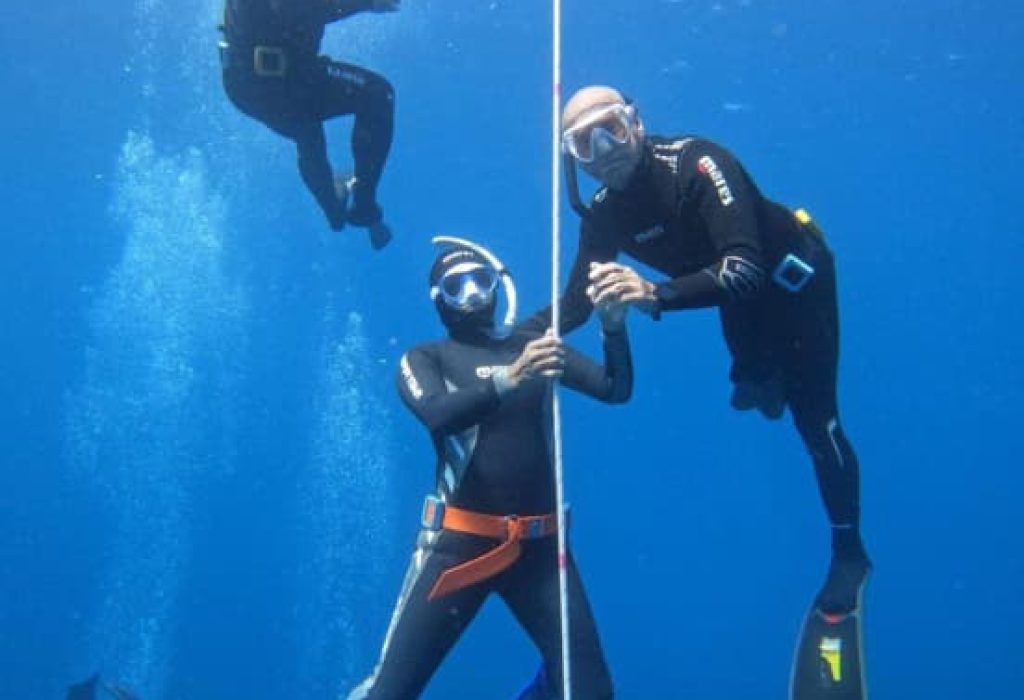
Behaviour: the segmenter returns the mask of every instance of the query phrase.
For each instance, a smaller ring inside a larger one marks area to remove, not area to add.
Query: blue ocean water
[[[424,287],[432,234],[475,237],[493,247],[516,273],[525,312],[543,305],[548,294],[550,4],[533,0],[407,0],[397,15],[362,15],[329,28],[325,51],[384,73],[397,88],[397,136],[380,194],[397,237],[387,251],[372,253],[361,232],[329,233],[297,177],[291,146],[233,110],[222,94],[215,52],[219,0],[136,0],[130,3],[7,6],[0,26],[3,240],[0,267],[0,698],[61,698],[65,686],[97,670],[149,700],[336,698],[368,672],[375,660],[414,538],[419,500],[432,484],[431,445],[392,390],[401,351],[439,333]],[[861,458],[864,532],[876,566],[867,602],[867,663],[873,698],[1002,699],[1021,697],[1024,558],[1021,553],[1021,319],[1017,275],[1022,253],[1017,160],[1024,154],[1024,8],[1009,1],[664,0],[612,3],[563,1],[565,91],[600,81],[631,94],[654,133],[702,133],[734,149],[769,197],[811,210],[828,232],[838,258],[843,336],[840,390],[844,423]],[[576,549],[621,699],[783,698],[799,622],[827,566],[827,532],[809,462],[789,424],[771,424],[728,409],[727,361],[713,313],[631,319],[637,375],[635,399],[621,408],[565,397],[565,458]],[[425,698],[509,698],[533,672],[537,655],[498,603],[488,606],[434,679]],[[348,120],[329,127],[337,163],[347,160]],[[576,221],[568,212],[563,231],[567,257],[574,251]],[[592,325],[570,337],[591,352],[597,348]]]

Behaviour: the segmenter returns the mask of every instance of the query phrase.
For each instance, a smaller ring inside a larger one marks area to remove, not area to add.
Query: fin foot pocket
[[[815,598],[815,606],[825,614],[848,614],[859,606],[861,596],[871,570],[871,563],[865,558],[847,558],[833,557],[825,583]]]

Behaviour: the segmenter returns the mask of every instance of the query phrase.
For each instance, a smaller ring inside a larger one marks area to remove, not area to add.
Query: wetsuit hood
[[[460,247],[442,251],[437,257],[431,267],[428,277],[432,297],[441,320],[453,337],[478,335],[494,329],[494,318],[497,302],[497,294],[493,293],[486,305],[481,308],[468,311],[456,308],[446,303],[443,295],[439,293],[437,288],[443,277],[458,266],[475,265],[491,268],[489,261],[475,250]]]
[[[511,274],[499,258],[483,246],[468,239],[444,235],[432,237],[432,243],[444,247],[435,260],[428,276],[431,295],[443,323],[451,330],[457,329],[460,334],[468,329],[478,334],[482,331],[485,335],[494,336],[506,334],[516,325],[517,293]],[[443,276],[459,266],[485,266],[495,272],[505,293],[506,308],[500,329],[495,322],[498,296],[496,292],[484,307],[469,312],[455,308],[445,302],[438,286]]]

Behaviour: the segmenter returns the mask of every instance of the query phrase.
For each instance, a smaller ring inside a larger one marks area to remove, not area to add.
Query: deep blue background
[[[7,6],[0,28],[0,116],[4,252],[0,259],[0,696],[19,699],[58,698],[66,684],[96,669],[137,689],[144,699],[333,698],[370,670],[415,536],[417,500],[431,485],[430,444],[393,395],[393,374],[401,350],[439,332],[423,284],[435,232],[467,235],[491,245],[516,273],[525,312],[548,296],[549,2],[407,0],[398,15],[358,17],[329,29],[325,50],[388,75],[398,93],[397,136],[381,194],[397,239],[384,253],[372,254],[359,231],[331,236],[295,175],[290,147],[232,110],[221,93],[213,48],[218,1],[152,0],[135,5]],[[1017,698],[1023,678],[1019,626],[1024,624],[1019,405],[1021,389],[1019,158],[1024,154],[1024,12],[1018,3],[957,0],[567,2],[564,8],[564,85],[610,83],[635,97],[651,132],[699,132],[732,148],[771,198],[813,211],[838,254],[844,338],[841,375],[842,416],[862,461],[864,529],[876,566],[868,603],[868,673],[875,698]],[[712,313],[632,320],[637,372],[635,400],[617,409],[565,397],[565,453],[576,548],[622,698],[783,698],[800,617],[826,571],[827,531],[808,462],[792,428],[728,410],[725,354]],[[499,605],[489,606],[439,673],[425,697],[507,698],[533,670],[534,652]],[[337,163],[347,161],[347,122],[330,129]],[[574,249],[575,220],[566,212],[565,255]],[[594,351],[593,327],[571,337]]]

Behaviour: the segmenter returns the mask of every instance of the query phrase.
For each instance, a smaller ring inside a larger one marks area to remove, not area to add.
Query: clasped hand
[[[655,307],[656,301],[653,284],[643,278],[632,268],[618,263],[591,263],[588,277],[590,283],[586,291],[591,302],[602,316],[602,322],[608,314],[612,321],[618,320],[621,324],[621,318],[616,319],[618,314],[625,315],[625,306],[632,305],[647,313],[651,312]]]

